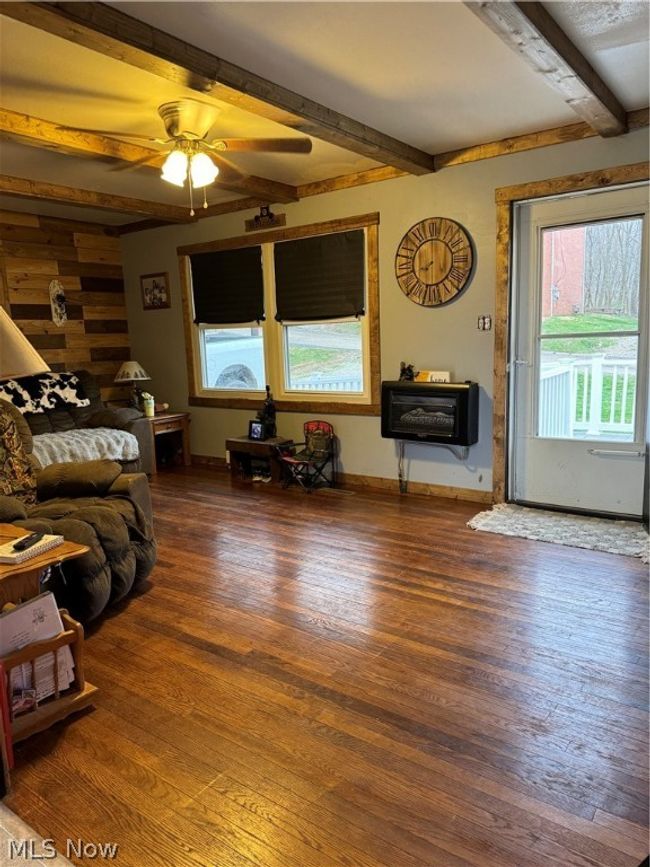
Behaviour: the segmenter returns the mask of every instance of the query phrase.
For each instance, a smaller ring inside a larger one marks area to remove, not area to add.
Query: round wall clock
[[[421,221],[410,228],[399,244],[395,260],[395,272],[400,287],[406,296],[415,303],[429,307],[442,305],[454,300],[467,285],[471,276],[474,257],[471,237],[460,224],[450,219],[439,217],[432,217]]]

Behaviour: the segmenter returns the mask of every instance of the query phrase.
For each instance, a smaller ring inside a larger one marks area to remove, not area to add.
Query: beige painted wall
[[[455,380],[473,379],[481,384],[479,442],[471,450],[469,460],[462,464],[444,448],[415,444],[407,446],[409,480],[491,491],[493,333],[477,331],[477,316],[494,312],[495,260],[495,188],[579,172],[648,160],[648,130],[642,130],[617,139],[592,139],[445,169],[430,176],[408,177],[309,198],[274,210],[286,212],[288,227],[376,211],[380,212],[379,243],[382,379],[397,379],[401,359],[423,368],[450,369]],[[152,376],[151,389],[158,400],[168,401],[175,409],[188,409],[182,315],[176,253],[176,246],[244,234],[244,220],[255,212],[241,212],[186,226],[172,226],[124,236],[122,240],[129,323],[133,355]],[[477,267],[470,287],[454,302],[440,309],[425,309],[409,301],[401,292],[394,277],[393,264],[395,249],[404,232],[414,223],[429,216],[444,216],[457,220],[468,229],[476,245]],[[397,476],[395,441],[381,439],[378,417],[330,416],[341,442],[341,465],[344,472],[389,478]],[[223,456],[225,437],[245,434],[251,411],[192,408],[192,450],[193,454]],[[171,284],[172,306],[170,310],[142,311],[138,275],[168,270]],[[315,414],[281,413],[278,419],[279,434],[300,438],[302,422]]]

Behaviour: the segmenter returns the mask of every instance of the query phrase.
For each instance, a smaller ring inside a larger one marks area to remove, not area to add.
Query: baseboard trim
[[[483,491],[465,488],[412,481],[408,483],[408,494],[444,498],[492,505],[493,501],[493,493],[489,491]],[[337,473],[337,485],[341,487],[381,491],[399,494],[399,483],[398,479],[371,476],[349,473]],[[192,465],[222,471],[227,468],[225,457],[198,455],[192,454],[191,459]]]
[[[493,501],[493,493],[489,491],[484,491],[465,488],[412,481],[408,481],[407,494],[414,494],[418,495],[474,502],[491,505]],[[337,478],[344,487],[359,488],[385,491],[399,494],[399,480],[394,478],[386,478],[347,473],[339,473]]]
[[[227,467],[226,461],[224,457],[191,454],[191,462],[192,466],[200,466],[214,469],[225,470]]]

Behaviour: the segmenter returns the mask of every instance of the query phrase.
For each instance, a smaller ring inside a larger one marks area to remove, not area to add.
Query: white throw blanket
[[[33,437],[33,452],[43,467],[53,463],[68,462],[77,462],[100,459],[108,459],[120,461],[133,461],[139,458],[138,441],[132,433],[117,429],[99,427],[95,428],[38,434]]]

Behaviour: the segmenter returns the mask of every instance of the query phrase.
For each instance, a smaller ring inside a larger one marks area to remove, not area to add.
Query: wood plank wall
[[[99,378],[103,400],[121,400],[128,397],[128,388],[114,386],[113,379],[122,361],[130,358],[129,339],[119,238],[111,236],[109,228],[101,225],[0,210],[0,302],[10,313],[12,318],[53,370],[87,369]],[[52,322],[48,287],[52,279],[58,279],[65,288],[68,321],[59,328]]]

